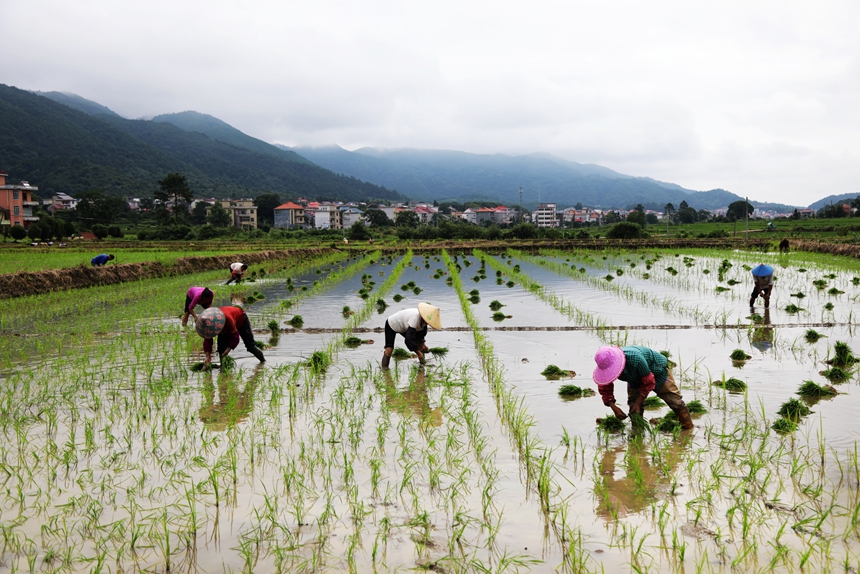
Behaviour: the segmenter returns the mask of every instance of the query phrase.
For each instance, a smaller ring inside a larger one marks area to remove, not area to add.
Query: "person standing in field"
[[[766,310],[769,306],[771,293],[774,283],[773,268],[763,263],[751,270],[754,283],[750,301],[750,308],[753,309],[757,298],[761,295],[764,300]]]
[[[251,327],[250,320],[241,308],[233,306],[215,307],[204,310],[197,319],[195,325],[197,333],[205,339],[203,347],[206,358],[204,362],[204,368],[208,368],[211,362],[213,347],[213,339],[217,337],[217,353],[220,358],[226,357],[231,351],[237,347],[240,339],[244,343],[247,350],[261,362],[265,362],[265,358],[261,350],[257,347]]]
[[[393,353],[396,336],[400,334],[404,337],[407,348],[418,355],[420,363],[425,364],[425,354],[429,350],[425,343],[428,325],[436,329],[441,329],[440,311],[438,307],[425,303],[419,303],[417,308],[404,309],[389,316],[385,324],[385,333],[384,354],[381,365],[385,369],[389,368],[391,357]]]
[[[665,356],[657,351],[641,346],[602,346],[594,356],[597,366],[593,373],[593,379],[604,402],[618,418],[623,419],[627,416],[616,404],[614,393],[614,380],[620,380],[627,383],[628,408],[630,413],[642,414],[645,399],[652,390],[675,412],[683,430],[688,430],[694,428],[691,415],[677,387]]]
[[[112,261],[115,258],[113,254],[101,254],[91,259],[92,266],[96,267],[105,266],[108,261]]]
[[[194,311],[195,307],[199,305],[205,310],[211,306],[214,299],[214,292],[208,288],[200,287],[191,287],[186,294],[184,312],[182,319],[182,325],[186,326],[189,316],[193,316],[196,324],[198,318]]]
[[[241,282],[244,274],[248,267],[248,265],[240,262],[236,262],[230,265],[231,273],[231,277],[225,285],[229,285],[231,282],[235,281],[237,285]]]

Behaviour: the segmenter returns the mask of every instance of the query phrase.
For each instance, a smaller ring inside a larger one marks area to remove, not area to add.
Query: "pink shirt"
[[[199,303],[205,289],[204,287],[192,287],[188,290],[187,295],[191,300],[189,304],[189,309],[193,310]]]

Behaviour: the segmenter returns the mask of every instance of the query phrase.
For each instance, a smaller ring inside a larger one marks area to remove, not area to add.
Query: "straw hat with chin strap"
[[[418,304],[418,312],[426,323],[435,329],[441,329],[440,311],[438,307],[423,302]]]

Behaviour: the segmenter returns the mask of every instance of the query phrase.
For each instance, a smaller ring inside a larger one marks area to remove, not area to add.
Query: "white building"
[[[542,203],[533,214],[533,221],[538,227],[549,228],[553,228],[558,227],[558,220],[556,214],[556,203]]]

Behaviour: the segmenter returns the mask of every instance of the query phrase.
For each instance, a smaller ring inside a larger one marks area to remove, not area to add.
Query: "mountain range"
[[[256,139],[212,116],[192,111],[160,115],[150,119],[130,120],[97,103],[74,94],[59,92],[29,92],[0,84],[0,156],[11,177],[27,179],[45,191],[57,190],[72,193],[98,188],[120,196],[148,195],[166,173],[179,172],[185,174],[196,194],[220,197],[254,196],[272,191],[290,199],[301,196],[318,199],[373,200],[482,201],[518,204],[522,187],[524,205],[532,208],[540,202],[556,202],[561,208],[579,203],[592,207],[628,208],[640,203],[649,208],[661,210],[668,202],[678,206],[683,201],[698,209],[715,209],[744,198],[723,189],[697,191],[645,177],[628,176],[598,165],[577,163],[546,154],[514,156],[501,154],[485,155],[447,150],[363,148],[351,152],[338,146],[290,148]],[[757,207],[789,212],[793,206],[749,200]]]

